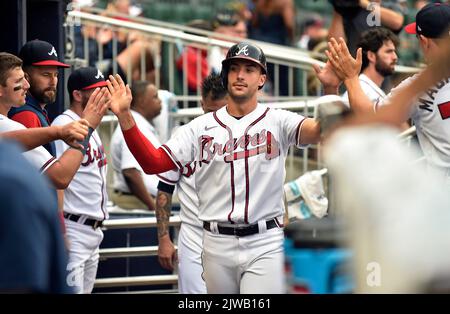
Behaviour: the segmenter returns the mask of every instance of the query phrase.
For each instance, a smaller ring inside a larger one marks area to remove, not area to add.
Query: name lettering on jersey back
[[[100,168],[104,166],[106,166],[107,162],[105,151],[103,146],[100,146],[98,150],[92,148],[89,142],[88,147],[86,152],[86,156],[85,159],[87,157],[86,161],[81,164],[81,165],[85,167],[97,161],[97,166]]]
[[[439,91],[441,89],[445,86],[450,82],[450,77],[439,82],[435,85],[435,87],[428,89],[426,93],[421,97],[419,97],[418,101],[422,104],[418,106],[420,109],[425,110],[431,112],[433,112],[434,108],[433,109],[434,104],[435,96]]]
[[[220,143],[214,142],[214,138],[203,134],[199,139],[199,141],[201,152],[200,158],[201,162],[208,162],[214,159],[215,155],[223,156],[225,162],[230,162],[254,156],[261,154],[265,154],[265,158],[268,160],[278,157],[280,154],[279,144],[271,132],[264,129],[257,133],[251,136],[247,134],[237,138],[230,139],[224,143]],[[244,150],[235,152],[239,148]]]

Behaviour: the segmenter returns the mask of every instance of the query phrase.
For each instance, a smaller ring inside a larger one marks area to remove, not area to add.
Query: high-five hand
[[[129,111],[132,98],[131,91],[128,85],[125,85],[121,77],[117,73],[114,78],[111,74],[109,77],[109,81],[107,81],[107,85],[110,95],[110,100],[109,105],[110,109],[115,115],[119,117],[120,115],[125,113]]]
[[[90,127],[94,129],[99,125],[108,107],[108,93],[106,88],[96,88],[89,98],[88,102],[84,110],[83,109],[82,117],[88,121]]]
[[[130,129],[136,124],[130,112],[130,107],[132,99],[131,91],[128,85],[125,85],[121,77],[117,73],[114,78],[111,74],[109,77],[109,81],[107,81],[107,86],[110,94],[109,105],[110,110],[118,117],[119,123],[123,131]]]
[[[59,126],[59,133],[58,137],[63,140],[67,144],[75,148],[83,148],[83,146],[78,142],[83,140],[88,134],[88,130],[89,124],[85,119],[80,119],[80,120],[72,122],[62,126]]]

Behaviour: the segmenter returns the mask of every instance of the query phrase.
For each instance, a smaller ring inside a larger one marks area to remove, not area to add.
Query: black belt
[[[253,224],[251,225],[238,227],[228,226],[222,226],[218,225],[218,234],[232,235],[236,236],[241,237],[247,236],[259,233],[259,228],[258,224]],[[278,223],[276,222],[276,218],[271,219],[266,221],[266,226],[267,230],[277,227],[278,227]],[[204,229],[208,231],[212,231],[211,230],[210,222],[204,220],[203,225]]]
[[[125,192],[115,189],[114,188],[114,192],[117,194],[126,195],[134,196],[134,194],[129,192]]]
[[[89,218],[82,222],[79,221],[81,217],[81,216],[74,214],[64,212],[64,218],[65,218],[72,221],[86,225],[91,226],[94,230],[98,228],[103,226],[103,220],[99,221],[101,220],[89,219]]]

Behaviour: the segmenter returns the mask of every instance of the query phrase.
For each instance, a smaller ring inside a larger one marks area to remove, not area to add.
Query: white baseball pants
[[[187,294],[207,294],[206,285],[202,277],[203,268],[201,261],[203,229],[202,227],[184,223],[182,223],[180,229],[178,237],[178,288],[180,293]]]
[[[286,292],[284,269],[284,259],[283,244],[284,234],[282,228],[275,228],[268,230],[264,230],[260,225],[260,233],[243,237],[238,237],[231,235],[225,235],[214,233],[204,230],[204,236],[202,260],[204,270],[203,277],[206,283],[208,293],[221,294],[277,294]]]
[[[103,233],[100,227],[95,230],[90,226],[85,225],[65,219],[66,229],[66,235],[69,241],[69,261],[67,267],[68,273],[67,284],[72,287],[77,294],[86,293],[91,293],[93,289],[98,267],[99,255],[99,247],[103,238]]]

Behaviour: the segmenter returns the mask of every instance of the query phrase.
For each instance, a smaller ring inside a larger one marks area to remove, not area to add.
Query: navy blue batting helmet
[[[238,59],[243,59],[251,61],[257,64],[261,67],[263,74],[267,74],[267,69],[266,58],[264,53],[261,48],[253,44],[245,42],[241,42],[230,47],[227,53],[226,57],[222,62],[222,68],[221,75],[224,86],[227,90],[228,82],[228,73],[231,60]],[[258,88],[260,89],[264,86],[262,85]]]

